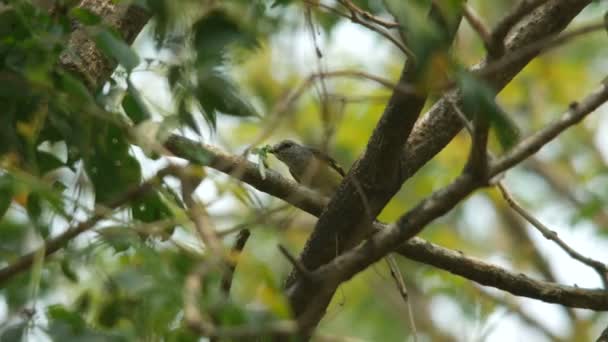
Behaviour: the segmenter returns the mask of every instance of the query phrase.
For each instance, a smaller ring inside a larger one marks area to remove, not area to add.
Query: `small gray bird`
[[[269,152],[273,154],[287,166],[291,174],[296,181],[317,191],[326,196],[332,196],[335,192],[340,184],[345,174],[344,170],[339,166],[335,160],[317,149],[299,144],[291,140],[284,140],[271,147]]]

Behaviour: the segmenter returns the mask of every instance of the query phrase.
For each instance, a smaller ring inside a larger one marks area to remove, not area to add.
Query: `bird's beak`
[[[277,148],[278,146],[277,145],[273,145],[273,147],[272,145],[268,151],[269,153],[274,154],[275,154],[276,150],[277,152]]]

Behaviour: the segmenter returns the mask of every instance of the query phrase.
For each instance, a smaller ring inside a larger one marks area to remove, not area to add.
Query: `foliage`
[[[305,142],[326,148],[344,165],[355,163],[393,91],[359,78],[319,77],[304,90],[302,81],[312,73],[361,67],[397,80],[404,56],[387,40],[371,32],[341,35],[345,27],[359,27],[353,21],[322,9],[317,1],[256,0],[204,1],[141,0],[132,2],[152,16],[149,24],[134,44],[94,10],[78,7],[78,1],[54,1],[51,11],[25,0],[9,0],[0,5],[0,268],[12,265],[40,245],[93,218],[87,233],[67,240],[46,256],[46,250],[33,254],[31,265],[14,276],[0,279],[0,296],[6,305],[0,340],[15,341],[45,337],[64,341],[199,340],[185,319],[187,280],[205,261],[214,266],[201,280],[200,301],[193,305],[216,326],[258,329],[292,316],[282,287],[291,265],[275,246],[282,244],[289,250],[299,250],[310,234],[311,218],[278,205],[279,201],[238,182],[239,169],[227,177],[193,167],[165,168],[172,154],[166,146],[173,133],[218,145],[239,155],[245,145],[256,159],[263,180],[272,169],[280,169],[262,141],[295,136]],[[582,97],[601,76],[592,69],[600,66],[605,39],[596,36],[540,58],[498,94],[477,75],[462,67],[484,55],[483,45],[470,27],[461,27],[455,45],[446,32],[458,25],[463,1],[443,1],[444,26],[428,20],[430,1],[356,1],[346,1],[371,16],[378,16],[399,26],[391,35],[402,36],[417,59],[414,89],[435,96],[450,81],[462,93],[462,108],[469,119],[486,115],[496,136],[489,147],[496,153],[508,151],[520,140],[520,132],[529,133],[543,126],[573,99]],[[543,183],[536,177],[547,169],[522,169],[518,193],[532,209],[551,210],[550,205],[563,207],[569,192],[577,192],[560,219],[574,227],[593,226],[595,235],[606,235],[603,149],[598,149],[592,136],[598,132],[599,120],[573,130],[541,154],[538,163],[549,165],[555,178]],[[522,272],[539,272],[538,262],[527,259],[533,242],[502,228],[512,223],[494,190],[480,192],[464,205],[431,225],[422,235],[446,247],[489,258],[508,254],[512,265]],[[373,340],[400,340],[414,330],[402,323],[407,311],[383,263],[342,286],[319,329],[323,333],[354,335]],[[415,306],[420,333],[431,339],[452,338],[460,332],[436,317],[443,316],[436,303],[446,299],[467,328],[495,316],[501,303],[485,296],[469,282],[405,260],[400,265]],[[469,137],[464,132],[416,174],[385,208],[379,219],[390,222],[459,174],[467,158]],[[117,70],[100,86],[66,66],[65,60],[74,57],[72,34],[79,29]],[[211,252],[211,245],[192,218],[193,198],[204,210],[204,229],[218,228],[221,245],[229,249],[234,239],[232,232],[246,227],[254,232],[242,254],[227,252],[221,258]],[[221,169],[211,154],[193,144],[173,142],[194,163]],[[345,39],[371,41],[375,49],[343,57],[331,49],[345,50]],[[512,2],[501,0],[495,9],[481,1],[468,2],[489,18],[499,17]],[[221,289],[228,268],[238,265],[230,292]],[[575,191],[554,181],[577,177],[583,186]],[[590,337],[588,330],[572,332],[572,338]],[[489,211],[481,216],[472,202]],[[527,191],[529,183],[540,191]]]

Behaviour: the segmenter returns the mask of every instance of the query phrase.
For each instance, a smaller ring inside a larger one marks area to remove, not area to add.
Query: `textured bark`
[[[107,81],[116,67],[116,62],[105,57],[90,38],[85,27],[77,26],[71,34],[68,51],[61,55],[60,60],[62,67],[74,73],[82,79],[90,89],[96,90]],[[149,14],[140,7],[123,3],[116,3],[110,0],[82,0],[79,6],[87,9],[100,16],[105,24],[118,32],[127,43],[131,44],[149,19]]]
[[[402,173],[403,181],[408,179],[447,145],[463,127],[462,121],[447,100],[443,98],[436,103],[416,124],[413,132],[408,140],[401,157]],[[529,15],[522,24],[515,28],[506,45],[506,55],[538,40],[561,32],[570,22],[590,1],[586,0],[553,0],[540,7]],[[520,60],[485,77],[488,84],[498,91],[502,89],[520,72],[535,55],[531,54],[523,56]],[[472,69],[481,71],[489,61],[483,61]],[[446,95],[452,97],[456,102],[460,100],[455,90]]]

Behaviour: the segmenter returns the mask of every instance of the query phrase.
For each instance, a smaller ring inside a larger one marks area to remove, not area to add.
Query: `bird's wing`
[[[328,163],[329,166],[337,172],[344,178],[346,174],[344,170],[334,159],[330,157],[326,154],[315,148],[310,148],[310,149],[315,156],[315,157]]]
[[[301,181],[300,177],[297,176],[299,175],[295,175],[297,174],[290,169],[292,168],[289,168],[289,171],[292,176],[296,181],[297,183],[301,183]]]

